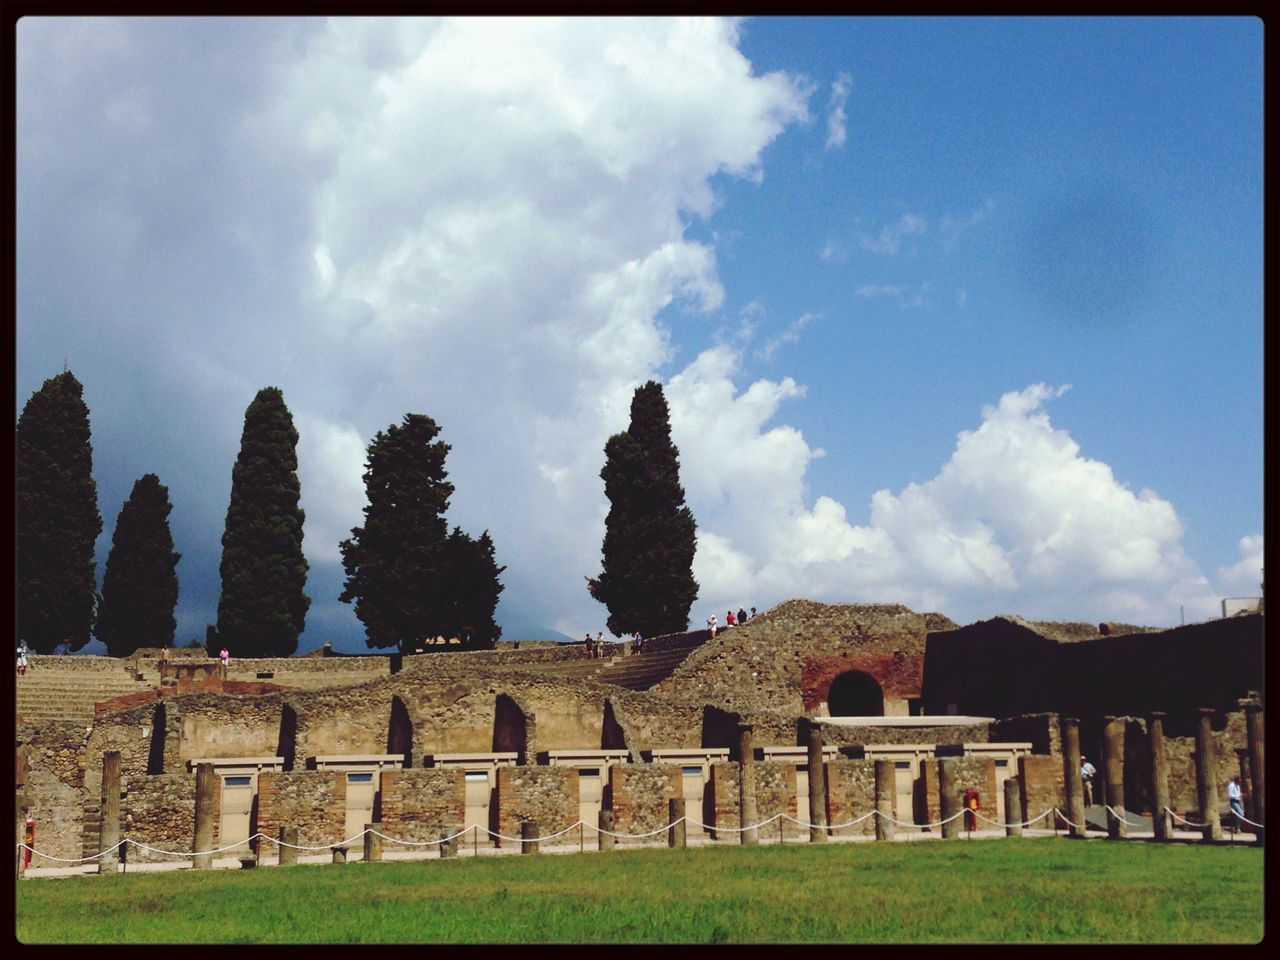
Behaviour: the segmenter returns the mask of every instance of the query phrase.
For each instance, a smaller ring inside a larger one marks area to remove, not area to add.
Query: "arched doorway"
[[[827,699],[830,716],[884,716],[884,698],[882,689],[873,677],[863,671],[848,671],[836,677],[830,687]]]

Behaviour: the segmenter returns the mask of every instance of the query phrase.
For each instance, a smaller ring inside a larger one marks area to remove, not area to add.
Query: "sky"
[[[1219,616],[1221,598],[1259,596],[1263,562],[1262,24],[1256,19],[763,18],[743,20],[25,18],[16,24],[16,410],[66,364],[85,386],[103,531],[96,546],[100,580],[117,516],[136,479],[152,471],[169,487],[180,588],[177,643],[197,638],[216,617],[221,539],[245,409],[262,386],[279,386],[296,424],[311,604],[299,649],[365,650],[363,627],[343,602],[339,542],[362,522],[364,453],[372,437],[411,412],[432,416],[449,445],[450,523],[493,538],[505,588],[496,616],[507,640],[603,631],[606,610],[587,595],[585,577],[598,574],[607,504],[600,475],[606,438],[626,428],[632,391],[651,378],[663,383],[698,541],[692,621],[798,597],[837,603],[895,602],[967,623],[995,616],[1167,626]]]

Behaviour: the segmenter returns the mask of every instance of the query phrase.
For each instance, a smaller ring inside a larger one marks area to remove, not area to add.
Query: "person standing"
[[[1227,795],[1231,812],[1235,821],[1235,830],[1244,830],[1244,822],[1243,793],[1240,776],[1234,776],[1227,786]]]
[[[220,650],[219,657],[224,673],[228,669],[230,655],[228,649],[224,647]]]
[[[1084,793],[1084,801],[1086,806],[1093,806],[1093,782],[1096,776],[1096,769],[1082,753],[1081,758],[1081,777]]]
[[[726,616],[726,626],[731,627],[736,625],[735,616],[732,610],[728,610]]]
[[[707,623],[711,639],[715,638],[717,630],[717,619],[714,614],[708,618]]]
[[[24,638],[17,648],[17,671],[18,675],[25,675],[27,669],[29,649]]]
[[[737,613],[737,621],[739,625],[746,623],[749,618],[744,607],[740,607]]]
[[[603,651],[604,641],[602,632],[598,632],[595,641],[595,654],[596,658],[601,658],[603,655]]]

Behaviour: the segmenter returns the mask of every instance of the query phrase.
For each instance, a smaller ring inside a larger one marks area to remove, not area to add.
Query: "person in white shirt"
[[[707,623],[710,633],[710,637],[714,640],[717,630],[717,619],[715,615],[708,618]]]
[[[1227,784],[1227,795],[1231,811],[1235,819],[1235,829],[1242,830],[1244,814],[1243,801],[1243,794],[1240,777],[1236,776]]]
[[[1093,782],[1096,776],[1096,769],[1083,754],[1081,757],[1081,776],[1084,792],[1085,806],[1093,806]]]

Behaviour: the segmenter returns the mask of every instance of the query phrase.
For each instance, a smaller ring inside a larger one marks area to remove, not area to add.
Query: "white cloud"
[[[785,344],[797,342],[803,329],[815,318],[815,314],[806,312],[790,324],[785,330],[766,341],[757,351],[757,357],[766,360],[772,359]]]
[[[1260,534],[1252,534],[1239,539],[1238,548],[1242,558],[1233,565],[1220,567],[1218,573],[1219,584],[1224,596],[1247,597],[1260,596],[1262,590],[1264,558],[1264,536]]]
[[[930,281],[926,281],[914,287],[914,289],[894,284],[884,285],[866,284],[856,289],[855,294],[866,299],[893,298],[897,300],[899,307],[904,308],[922,307],[929,304],[928,294],[934,284]]]
[[[902,250],[904,238],[925,233],[928,228],[928,220],[921,215],[909,212],[903,214],[895,223],[884,225],[877,238],[864,234],[860,236],[860,246],[864,251],[895,256]]]
[[[846,118],[845,108],[852,88],[852,74],[841,71],[832,85],[827,108],[827,136],[824,149],[830,150],[843,146],[847,139]]]

